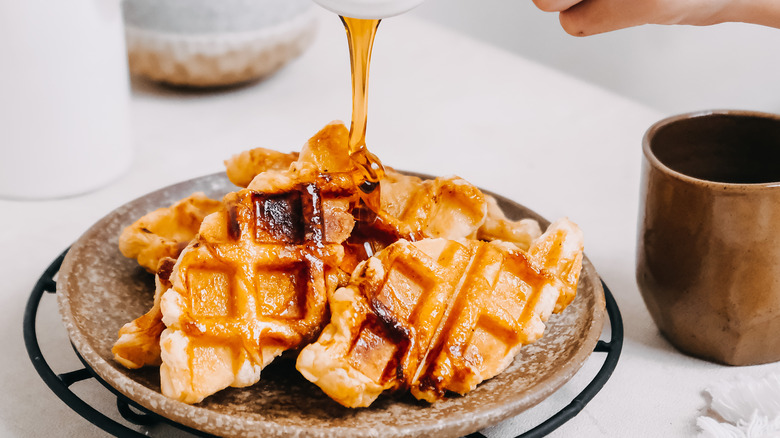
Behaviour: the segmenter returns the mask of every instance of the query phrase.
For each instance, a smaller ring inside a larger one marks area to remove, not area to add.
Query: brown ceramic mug
[[[705,359],[732,365],[760,364],[780,360],[780,115],[740,111],[715,111],[680,115],[662,120],[651,127],[644,136],[636,276],[639,288],[650,313],[663,335],[682,352]]]

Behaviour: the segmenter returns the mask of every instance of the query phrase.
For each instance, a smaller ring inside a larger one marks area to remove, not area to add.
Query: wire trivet
[[[36,370],[48,387],[67,405],[81,416],[109,434],[118,437],[144,437],[148,436],[114,420],[97,410],[72,391],[69,386],[84,380],[93,378],[117,396],[117,411],[127,422],[139,426],[149,426],[161,423],[166,423],[180,430],[197,436],[208,437],[213,436],[180,424],[145,409],[117,391],[98,376],[85,362],[77,350],[73,349],[85,367],[69,372],[56,374],[43,357],[39,344],[35,326],[39,305],[44,293],[56,294],[56,282],[55,277],[67,252],[67,249],[55,259],[35,284],[25,309],[23,328],[25,346]],[[600,369],[587,386],[567,405],[538,425],[515,438],[539,438],[547,435],[578,414],[606,383],[617,365],[623,344],[623,327],[622,316],[611,292],[606,284],[602,281],[605,296],[606,308],[611,328],[611,336],[609,341],[599,340],[594,349],[594,353],[606,353],[606,357]],[[481,432],[475,432],[466,438],[485,438]]]

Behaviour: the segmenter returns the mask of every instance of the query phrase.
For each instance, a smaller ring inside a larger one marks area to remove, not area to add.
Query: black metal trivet
[[[52,262],[35,284],[25,309],[23,325],[23,332],[26,348],[36,370],[43,380],[56,395],[72,409],[84,418],[103,430],[116,437],[144,437],[148,436],[112,419],[95,409],[72,391],[70,385],[91,378],[96,380],[117,396],[117,411],[129,423],[140,426],[149,426],[161,423],[167,423],[180,430],[202,437],[213,436],[180,424],[147,410],[117,391],[98,376],[74,348],[75,352],[85,367],[69,372],[56,374],[43,357],[38,342],[35,326],[39,304],[45,292],[56,293],[56,282],[54,278],[58,271],[67,252],[66,250]],[[612,294],[606,284],[602,281],[605,296],[606,308],[611,327],[611,337],[608,343],[600,339],[594,349],[595,353],[606,353],[607,355],[599,371],[585,388],[566,406],[540,424],[515,438],[539,438],[547,435],[578,414],[601,389],[610,377],[616,366],[622,349],[623,339],[623,324],[621,314]],[[485,437],[481,432],[475,432],[466,438],[480,438]]]

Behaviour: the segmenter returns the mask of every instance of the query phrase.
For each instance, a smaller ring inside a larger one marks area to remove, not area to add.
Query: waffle
[[[119,249],[124,256],[136,259],[147,271],[154,273],[161,259],[168,257],[176,258],[197,233],[201,223],[205,217],[221,208],[221,202],[207,197],[200,191],[165,208],[160,208],[145,215],[131,225],[124,229],[119,238]],[[321,130],[304,145],[302,153],[285,153],[263,148],[257,148],[237,154],[225,161],[226,173],[230,181],[240,187],[248,187],[256,175],[267,174],[289,179],[289,174],[285,172],[295,163],[297,171],[308,167],[308,171],[317,171],[321,173],[345,173],[351,170],[351,163],[348,158],[348,131],[342,122],[334,121]],[[261,189],[269,186],[267,177],[264,182],[257,184]]]
[[[255,148],[235,155],[224,162],[228,179],[234,184],[239,187],[246,188],[255,176],[261,173],[271,170],[287,170],[291,164],[298,159],[299,154],[295,152],[291,153],[284,153],[269,149],[261,148]]]
[[[469,240],[425,239],[413,243],[403,240],[393,244],[357,267],[347,287],[339,288],[330,299],[331,319],[318,340],[301,351],[297,361],[297,369],[332,398],[346,407],[366,407],[386,390],[409,388],[416,398],[434,402],[450,391],[464,394],[481,382],[496,375],[508,366],[521,346],[535,341],[542,335],[551,311],[561,311],[574,297],[582,259],[582,234],[573,223],[563,220],[552,225],[526,252],[509,243]]]
[[[519,249],[528,250],[533,242],[542,234],[540,227],[537,221],[533,219],[527,218],[514,221],[507,218],[495,199],[491,196],[485,195],[487,207],[487,214],[484,222],[477,231],[476,237],[480,240],[491,241],[497,240],[514,243]]]
[[[396,231],[399,237],[411,240],[418,240],[424,238],[445,238],[454,239],[474,236],[477,230],[485,221],[487,210],[485,197],[479,189],[459,177],[439,177],[432,180],[423,180],[417,177],[404,175],[394,172],[388,172],[386,178],[380,182],[382,207],[379,218],[386,226]]]
[[[353,260],[362,260],[374,252],[399,239],[417,240],[425,238],[478,238],[482,240],[502,240],[514,243],[522,249],[528,249],[530,242],[541,234],[538,224],[532,219],[517,221],[508,220],[498,206],[494,198],[483,194],[479,189],[459,177],[441,177],[430,180],[403,174],[386,167],[384,177],[380,183],[382,208],[377,217],[365,220],[353,239]],[[292,153],[287,154],[261,148],[241,153],[226,161],[229,179],[238,185],[246,188],[254,177],[269,171],[285,170],[291,165],[298,166],[302,162],[311,163],[322,173],[349,173],[353,166],[347,149],[349,132],[342,122],[334,121],[328,125],[306,144],[300,154]],[[363,249],[367,240],[371,249],[367,254]],[[371,217],[371,212],[358,212]]]
[[[358,222],[346,245],[347,253],[344,269],[351,272],[359,262],[380,251],[387,246],[400,239],[415,241],[428,238],[460,239],[465,238],[489,241],[499,240],[512,243],[521,249],[527,250],[533,240],[542,235],[537,221],[530,218],[514,221],[507,218],[493,197],[482,193],[479,189],[461,178],[453,176],[424,180],[418,177],[402,174],[390,168],[385,168],[385,177],[380,181],[382,210],[372,217]]]
[[[131,322],[124,325],[119,332],[119,337],[111,350],[116,361],[130,369],[136,369],[145,366],[159,366],[161,362],[159,342],[160,336],[165,327],[162,321],[162,313],[160,307],[160,299],[164,291],[171,287],[170,276],[176,260],[169,258],[165,258],[160,261],[155,278],[155,287],[154,302],[152,308],[145,314]]]
[[[288,171],[267,171],[254,178],[247,189],[227,195],[223,201],[226,208],[204,219],[198,236],[181,254],[171,274],[171,287],[161,297],[161,310],[166,328],[160,338],[162,363],[160,370],[162,391],[165,395],[187,403],[195,403],[228,386],[242,387],[257,383],[262,369],[285,350],[294,349],[315,339],[325,322],[328,298],[347,278],[339,268],[345,251],[340,243],[350,234],[354,220],[348,210],[358,199],[351,177],[336,173],[323,175],[314,156],[302,154],[300,158]],[[328,136],[338,129],[330,125],[313,138],[325,149],[330,149]]]
[[[353,165],[349,158],[348,140],[349,132],[343,122],[333,121],[327,125],[306,143],[301,152],[284,153],[264,148],[257,148],[242,152],[233,156],[224,162],[228,179],[237,186],[247,188],[256,176],[271,171],[287,171],[293,163],[308,163],[314,166],[322,173],[328,173],[349,172]]]
[[[335,170],[345,170],[329,156],[346,154],[346,140],[348,133],[342,123],[337,122],[328,125],[310,140],[304,148],[304,154],[282,154],[263,149],[258,149],[233,157],[230,161],[234,167],[246,167],[249,160],[254,160],[254,170],[264,174],[251,188],[255,191],[272,193],[297,192],[303,180],[311,182],[324,172],[320,167],[328,166]],[[202,193],[196,193],[168,208],[160,209],[145,216],[123,231],[120,243],[127,253],[127,248],[133,248],[133,255],[142,254],[140,259],[150,271],[155,272],[151,267],[157,258],[169,254],[178,256],[200,227],[206,207],[222,207],[222,202],[208,200]],[[175,259],[164,257],[164,271],[157,271],[154,305],[147,313],[127,324],[120,330],[119,337],[112,350],[117,361],[128,368],[134,369],[147,365],[160,365],[160,335],[164,328],[160,306],[160,295],[171,286],[169,278]],[[326,242],[341,242],[349,236],[354,223],[350,206],[356,198],[349,195],[354,189],[346,176],[321,181],[325,190],[340,195],[326,198],[320,204],[322,218],[328,218],[323,225]],[[150,232],[149,228],[162,231],[167,234],[168,238]],[[342,283],[349,276],[343,272],[336,272]],[[295,167],[290,169],[290,157],[296,157]],[[176,249],[166,252],[161,250],[166,243],[165,248]],[[264,162],[260,157],[267,157]]]
[[[126,257],[135,259],[148,271],[154,273],[163,258],[177,258],[186,245],[194,238],[204,217],[218,210],[221,206],[221,202],[208,198],[201,192],[196,192],[168,207],[158,209],[145,215],[123,230],[119,238],[119,250]]]
[[[479,189],[459,177],[441,177],[431,180],[402,174],[387,167],[380,183],[382,209],[376,218],[368,219],[362,231],[363,235],[378,234],[388,236],[384,240],[394,241],[400,238],[415,240],[433,237],[451,238],[474,237],[488,217],[490,197],[484,196]],[[286,154],[260,148],[244,152],[226,161],[229,179],[237,185],[247,187],[255,176],[268,179],[269,175],[263,175],[307,163],[314,165],[322,174],[351,173],[354,165],[349,158],[348,143],[349,132],[342,122],[334,121],[328,125],[306,144],[300,154]],[[495,223],[500,223],[506,228],[506,219],[496,205]],[[529,241],[529,234],[523,232],[531,228],[523,226],[518,234],[521,240]],[[511,238],[511,232],[498,233],[496,237]],[[381,249],[382,245],[374,245],[375,252]],[[370,216],[370,212],[364,211],[360,213]]]
[[[438,177],[432,180],[423,180],[417,177],[401,174],[389,168],[382,182],[382,208],[381,219],[390,227],[396,230],[400,238],[415,240],[423,238],[475,238],[488,241],[499,240],[510,242],[524,250],[528,249],[532,241],[542,234],[537,221],[528,218],[514,221],[507,218],[494,198],[483,193],[477,188],[461,178],[453,176],[447,177]]]
[[[380,182],[381,210],[377,213],[359,209],[354,215],[362,220],[357,222],[352,234],[345,245],[346,253],[344,269],[350,272],[362,261],[400,239],[415,241],[427,238],[443,238],[454,239],[475,237],[480,227],[485,223],[487,211],[486,198],[476,187],[458,177],[443,177],[427,180],[397,172],[390,168],[385,168],[385,176]]]

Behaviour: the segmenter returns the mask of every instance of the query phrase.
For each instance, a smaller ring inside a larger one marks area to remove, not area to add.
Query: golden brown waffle
[[[127,368],[136,369],[145,366],[159,366],[161,362],[159,342],[160,335],[165,327],[162,321],[162,313],[160,309],[160,299],[164,291],[171,287],[169,279],[176,260],[169,258],[165,258],[160,261],[155,278],[155,287],[154,302],[152,308],[145,314],[133,321],[124,325],[119,332],[119,337],[112,349],[115,360]]]
[[[485,197],[479,189],[459,177],[439,177],[432,180],[424,180],[390,171],[381,182],[382,210],[379,214],[379,218],[385,225],[398,233],[399,237],[414,240],[439,237],[453,239],[474,236],[477,230],[485,221],[487,210]]]
[[[494,197],[485,194],[485,199],[487,203],[487,215],[485,221],[477,231],[476,237],[480,240],[491,241],[497,240],[514,243],[519,249],[528,250],[533,242],[542,234],[539,224],[536,220],[528,218],[513,221],[507,218]]]
[[[381,237],[372,242],[375,252],[384,247],[379,240],[392,242],[400,238],[415,240],[433,237],[441,237],[453,239],[476,236],[479,229],[484,235],[486,240],[500,240],[518,241],[526,250],[531,241],[541,233],[533,220],[527,220],[518,226],[505,218],[491,197],[484,196],[480,190],[463,179],[456,177],[440,177],[433,180],[427,180],[399,173],[388,167],[380,184],[382,210],[375,220],[367,210],[360,213],[369,218],[360,231],[365,237],[377,234]],[[336,121],[329,124],[305,145],[297,161],[293,163],[297,154],[285,154],[260,148],[244,152],[226,161],[230,178],[235,184],[246,187],[254,177],[268,171],[286,170],[291,165],[298,166],[303,162],[313,164],[320,172],[328,174],[352,172],[354,165],[349,158],[348,147],[348,130],[341,122]],[[481,230],[487,219],[492,219],[486,231]],[[230,174],[240,174],[245,176],[240,180]]]
[[[195,235],[202,222],[203,210],[196,207],[222,207],[222,202],[208,200],[202,193],[197,193],[165,209],[160,209],[147,215],[125,230],[120,241],[124,248],[132,248],[148,266],[161,254],[179,254],[185,246]],[[322,171],[317,166],[329,166],[335,170],[342,170],[332,157],[346,155],[346,140],[348,133],[342,123],[331,123],[311,139],[304,148],[304,153],[292,170],[289,164],[275,166],[291,155],[298,158],[299,154],[264,154],[272,157],[264,163],[264,174],[252,188],[256,190],[274,193],[297,192],[302,180],[314,181]],[[113,349],[117,361],[129,368],[137,368],[147,365],[160,365],[160,335],[165,327],[160,309],[160,295],[171,286],[168,279],[175,260],[165,257],[165,270],[157,274],[154,305],[146,314],[127,324],[120,331],[118,340]],[[351,214],[351,205],[357,198],[350,196],[352,188],[348,177],[343,175],[319,181],[328,193],[338,195],[321,199],[322,217],[327,219],[323,224],[326,242],[342,242],[350,233],[355,222]],[[263,153],[256,151],[252,154],[245,154],[247,158],[258,160]],[[343,272],[335,272],[343,283],[349,276]],[[147,227],[166,234],[167,238],[150,232]],[[161,251],[162,247],[169,248],[175,247],[175,251]],[[285,171],[274,170],[282,167],[289,169]],[[261,163],[256,162],[256,171]],[[329,290],[333,290],[336,286],[329,286]],[[233,162],[240,162],[234,157]]]
[[[234,184],[240,187],[246,188],[255,176],[261,173],[271,170],[285,170],[289,168],[292,163],[298,159],[299,155],[297,152],[288,153],[284,153],[269,149],[261,148],[255,148],[235,155],[224,162],[228,179]]]
[[[358,222],[346,244],[347,254],[343,269],[351,272],[358,263],[401,238],[413,241],[428,238],[439,238],[456,239],[465,238],[489,241],[499,240],[514,243],[519,249],[527,250],[533,240],[542,235],[537,221],[529,218],[514,221],[507,218],[492,196],[485,195],[477,188],[459,177],[443,177],[427,180],[397,172],[390,168],[385,168],[385,177],[380,181],[382,210],[377,215],[364,211],[356,215],[365,219]]]
[[[559,310],[574,296],[582,258],[582,235],[577,226],[565,219],[553,225],[525,252],[510,244],[469,240],[427,239],[412,243],[402,239],[357,267],[348,286],[338,289],[330,301],[331,321],[318,340],[301,351],[297,363],[299,371],[336,401],[348,407],[368,406],[386,389],[410,388],[415,397],[433,402],[443,397],[446,391],[466,393],[482,381],[496,375],[509,365],[520,347],[539,338],[544,330],[544,323],[554,309]]]
[[[346,278],[339,268],[345,253],[341,243],[350,233],[354,222],[349,207],[359,199],[354,184],[348,175],[322,174],[319,168],[303,155],[288,171],[268,171],[254,178],[249,188],[227,195],[223,201],[226,208],[204,219],[198,236],[182,253],[173,270],[170,289],[162,295],[161,308],[166,328],[161,335],[161,387],[165,395],[189,403],[194,403],[228,386],[247,386],[259,381],[261,369],[285,350],[294,349],[316,338],[327,317],[327,299]],[[333,128],[326,127],[313,141],[328,137]]]
[[[459,177],[441,177],[429,180],[402,174],[390,168],[385,168],[385,175],[380,184],[382,209],[376,214],[361,208],[354,214],[360,218],[345,246],[347,253],[343,268],[351,273],[358,263],[400,239],[415,241],[427,238],[443,238],[454,239],[475,237],[479,229],[485,222],[487,215],[486,197],[475,187]]]
[[[257,175],[270,171],[287,171],[293,163],[309,163],[315,167],[322,173],[330,173],[347,172],[352,169],[353,164],[349,159],[348,138],[349,132],[342,121],[333,121],[327,125],[307,142],[300,153],[296,152],[284,153],[264,148],[257,148],[242,152],[233,156],[224,162],[229,180],[237,186],[246,188]]]
[[[165,208],[160,208],[145,215],[131,225],[125,228],[119,238],[119,249],[125,257],[137,259],[138,263],[153,274],[160,260],[166,257],[176,258],[197,233],[201,223],[205,217],[221,208],[221,202],[207,197],[200,191]],[[348,173],[351,169],[352,164],[349,160],[347,140],[349,132],[342,122],[334,121],[327,125],[305,144],[301,153],[284,153],[262,148],[257,148],[237,154],[225,161],[227,176],[235,184],[240,187],[247,187],[258,174],[267,173],[274,176],[285,175],[288,180],[290,175],[287,171],[293,163],[297,169],[308,168],[308,172],[333,173]],[[268,178],[259,184],[259,189],[268,186]]]
[[[201,192],[196,192],[168,207],[155,210],[145,215],[123,230],[119,238],[119,250],[125,257],[137,259],[138,263],[148,271],[154,273],[161,260],[167,257],[177,258],[186,245],[194,238],[204,217],[218,210],[222,205],[220,201],[210,199]]]
[[[366,210],[356,212],[365,219],[350,242],[349,255],[353,261],[361,261],[372,253],[401,238],[412,240],[440,237],[454,239],[466,237],[484,240],[503,240],[513,242],[523,249],[528,249],[531,241],[542,233],[535,220],[510,221],[506,218],[492,197],[485,195],[477,188],[459,177],[440,177],[429,181],[400,173],[386,167],[384,178],[380,182],[381,210],[376,218]],[[313,164],[321,173],[351,173],[354,165],[349,158],[347,129],[340,121],[333,121],[307,143],[300,154],[285,154],[260,148],[244,152],[226,161],[229,178],[238,185],[246,187],[254,177],[265,172],[282,170],[305,163]],[[371,248],[367,253],[363,249],[367,241]],[[235,178],[232,174],[244,176]]]
[[[537,221],[529,218],[513,221],[507,218],[493,197],[482,193],[479,189],[459,177],[438,177],[432,180],[423,180],[417,177],[406,175],[388,169],[381,183],[382,191],[382,212],[380,216],[387,226],[397,231],[399,237],[414,240],[439,237],[451,239],[466,238],[475,238],[488,241],[499,240],[510,242],[525,250],[529,248],[532,241],[542,234]]]

